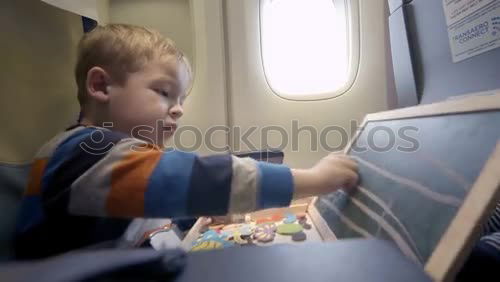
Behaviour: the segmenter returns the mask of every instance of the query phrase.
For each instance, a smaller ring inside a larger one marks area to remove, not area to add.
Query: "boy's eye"
[[[160,89],[158,89],[154,91],[158,92],[157,93],[165,97],[168,97],[169,96],[168,92],[165,91]]]

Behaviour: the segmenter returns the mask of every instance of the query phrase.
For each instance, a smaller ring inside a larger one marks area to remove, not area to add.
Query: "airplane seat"
[[[26,186],[31,164],[20,164],[16,165],[7,163],[0,163],[0,206],[3,210],[0,214],[0,262],[8,260],[12,257],[12,244],[18,210],[23,193]]]
[[[79,106],[76,98],[77,88],[72,75],[76,58],[76,46],[83,33],[81,16],[52,6],[45,3],[50,1],[21,0],[23,1],[0,1],[0,16],[4,20],[0,26],[0,32],[5,39],[0,46],[2,61],[0,91],[2,131],[0,141],[0,261],[4,261],[13,255],[11,245],[21,198],[25,189],[33,157],[41,146],[76,120],[79,112]]]

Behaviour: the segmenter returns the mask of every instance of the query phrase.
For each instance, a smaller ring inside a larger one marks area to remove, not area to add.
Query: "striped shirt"
[[[500,257],[500,201],[496,206],[493,215],[489,219],[487,223],[483,226],[482,235],[480,239],[480,243],[488,245],[490,247],[495,249],[498,254],[499,259]]]
[[[500,201],[496,206],[494,213],[483,227],[480,238],[473,247],[470,254],[456,277],[455,281],[483,281],[479,277],[490,277],[489,281],[496,281],[494,277],[498,277],[500,266]]]
[[[27,188],[21,206],[17,229],[16,250],[18,258],[32,258],[43,257],[118,238],[122,235],[133,218],[177,218],[206,215],[220,215],[249,212],[256,210],[289,205],[293,194],[293,181],[290,169],[286,166],[261,162],[248,158],[239,158],[228,154],[201,157],[193,153],[170,150],[164,151],[153,145],[104,128],[76,126],[58,135],[42,147],[35,157]]]

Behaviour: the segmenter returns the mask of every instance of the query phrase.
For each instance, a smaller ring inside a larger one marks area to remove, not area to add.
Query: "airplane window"
[[[349,82],[349,36],[347,18],[346,0],[261,0],[260,11],[262,57],[266,79],[272,90],[281,97],[294,100],[307,100],[326,99],[340,95],[339,91]]]

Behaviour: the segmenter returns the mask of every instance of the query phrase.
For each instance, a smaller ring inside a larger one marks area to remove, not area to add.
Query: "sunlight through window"
[[[312,99],[333,97],[336,91],[345,86],[348,81],[348,71],[349,63],[347,26],[345,16],[345,9],[342,5],[342,12],[333,0],[262,0],[261,11],[261,26],[262,54],[265,74],[270,86],[277,94],[286,98]]]

